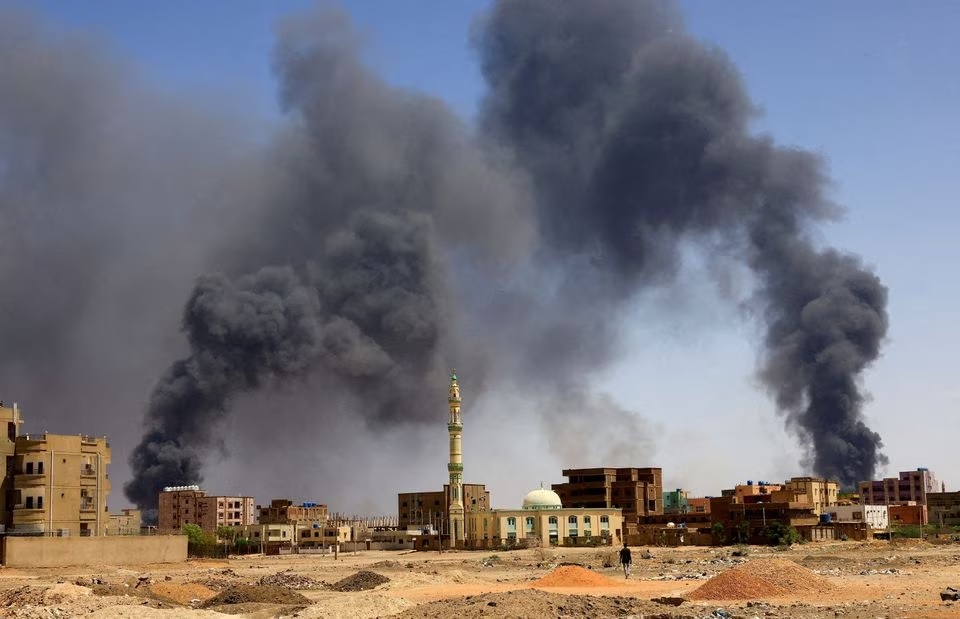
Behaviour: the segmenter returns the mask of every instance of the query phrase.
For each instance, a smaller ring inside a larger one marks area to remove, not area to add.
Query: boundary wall
[[[181,562],[187,559],[188,538],[183,535],[155,535],[151,536],[49,537],[23,537],[7,536],[2,539],[2,561],[5,566],[22,568],[71,566],[78,565],[141,565],[145,564]]]

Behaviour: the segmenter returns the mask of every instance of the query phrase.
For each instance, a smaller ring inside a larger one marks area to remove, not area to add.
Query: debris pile
[[[211,598],[202,604],[203,609],[224,605],[229,605],[249,603],[261,603],[306,605],[312,602],[301,594],[286,587],[272,586],[234,585]]]
[[[616,586],[616,582],[605,576],[579,566],[571,565],[566,565],[558,567],[543,577],[533,583],[534,587],[603,587]]]
[[[154,596],[175,602],[182,605],[189,605],[194,600],[206,600],[213,597],[217,592],[212,589],[196,583],[184,583],[160,582],[150,585],[150,591]]]
[[[324,587],[326,583],[304,576],[293,573],[292,570],[287,570],[263,576],[258,579],[257,584],[261,586],[279,586],[286,587],[297,590],[316,589]]]
[[[723,572],[708,581],[690,593],[688,598],[694,600],[731,600],[764,598],[803,593],[824,593],[834,590],[835,586],[825,579],[809,570],[789,560],[763,558],[751,561]]]
[[[337,582],[329,587],[333,590],[343,592],[353,592],[373,589],[378,586],[385,583],[390,582],[389,578],[380,574],[366,570],[362,570]]]

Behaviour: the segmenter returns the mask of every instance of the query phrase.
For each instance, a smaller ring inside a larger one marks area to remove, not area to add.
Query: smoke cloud
[[[345,411],[382,431],[435,420],[450,364],[463,368],[474,397],[503,391],[526,399],[542,418],[550,447],[570,464],[635,464],[653,450],[650,424],[595,387],[621,354],[629,311],[655,287],[678,284],[685,247],[718,264],[745,264],[756,280],[752,302],[764,330],[758,374],[819,473],[849,484],[870,477],[883,458],[880,437],[865,424],[860,375],[878,357],[887,326],[885,287],[857,258],[813,242],[819,224],[840,212],[827,195],[824,163],[811,153],[782,147],[749,128],[756,111],[726,55],[688,36],[675,6],[668,2],[503,0],[478,19],[473,35],[487,89],[474,126],[432,97],[391,86],[362,65],[358,39],[342,12],[319,9],[279,23],[273,63],[286,116],[264,144],[245,141],[243,124],[203,106],[161,97],[88,42],[51,43],[33,23],[0,14],[0,121],[0,213],[13,232],[0,247],[2,375],[52,409],[109,390],[121,377],[112,414],[81,407],[78,414],[98,415],[117,446],[116,421],[146,408],[145,427],[129,461],[134,473],[124,492],[140,507],[153,507],[162,486],[199,483],[212,454],[225,448],[221,430],[245,399],[291,385],[316,401],[270,411],[320,427]],[[43,303],[10,303],[28,293]],[[350,438],[328,449],[353,450]],[[98,364],[87,363],[91,350],[101,350]]]

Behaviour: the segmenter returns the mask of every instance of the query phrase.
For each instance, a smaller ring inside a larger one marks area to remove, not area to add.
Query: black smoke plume
[[[511,145],[535,182],[539,225],[552,262],[581,265],[566,275],[602,284],[590,297],[593,310],[603,313],[630,299],[645,286],[675,275],[683,241],[692,240],[709,252],[740,255],[760,282],[757,297],[767,328],[759,375],[811,453],[814,472],[850,485],[871,477],[882,458],[880,437],[865,425],[858,379],[865,367],[877,358],[887,327],[885,286],[855,258],[830,249],[818,250],[807,237],[812,224],[837,211],[824,194],[825,178],[822,163],[810,153],[778,147],[748,129],[753,110],[736,70],[722,53],[690,39],[669,3],[608,0],[586,3],[558,3],[547,0],[517,0],[497,3],[479,33],[478,44],[490,92],[483,108],[483,129],[500,141]],[[569,301],[576,304],[583,290],[572,285]]]

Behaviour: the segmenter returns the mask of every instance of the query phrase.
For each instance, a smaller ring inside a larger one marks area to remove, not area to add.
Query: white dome
[[[562,503],[559,496],[556,492],[542,487],[531,491],[525,496],[522,505],[523,509],[558,509],[562,508]]]

